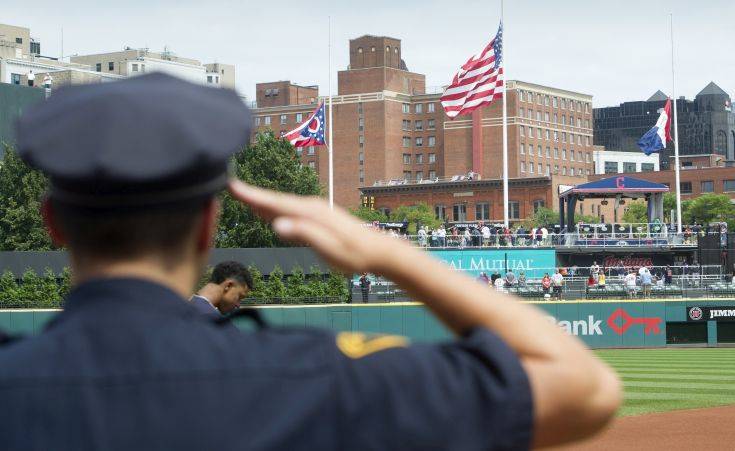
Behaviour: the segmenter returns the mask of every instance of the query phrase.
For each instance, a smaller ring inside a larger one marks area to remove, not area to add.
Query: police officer
[[[19,122],[19,155],[50,178],[50,189],[42,211],[53,241],[68,248],[73,272],[73,287],[61,311],[40,335],[0,345],[0,443],[3,450],[173,449],[180,450],[280,449],[329,450],[519,449],[567,442],[596,432],[611,418],[620,403],[620,386],[615,374],[573,337],[565,335],[534,308],[483,287],[417,249],[365,229],[348,213],[330,210],[324,201],[270,192],[227,179],[226,161],[249,140],[250,114],[234,92],[195,85],[156,73],[122,81],[61,89],[44,104],[27,111]],[[422,302],[456,334],[456,340],[438,344],[412,344],[400,337],[275,328],[242,331],[201,314],[186,300],[206,263],[217,221],[218,205],[215,194],[227,184],[232,194],[273,225],[282,238],[310,245],[327,261],[344,272],[378,274],[393,280]],[[38,130],[36,123],[51,124]]]
[[[237,261],[225,261],[217,264],[213,269],[210,279],[190,300],[194,306],[204,314],[218,316],[228,314],[236,310],[252,288],[252,276],[246,267]]]

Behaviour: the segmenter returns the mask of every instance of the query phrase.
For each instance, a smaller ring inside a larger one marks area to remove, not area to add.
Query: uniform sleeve
[[[439,345],[424,344],[391,347],[362,355],[337,349],[337,387],[338,411],[343,449],[385,450],[390,449],[413,450],[521,450],[530,448],[533,416],[533,408],[529,382],[517,356],[499,337],[485,329],[478,328],[457,341]]]

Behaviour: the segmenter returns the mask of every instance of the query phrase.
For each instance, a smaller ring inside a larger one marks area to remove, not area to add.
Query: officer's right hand
[[[330,264],[344,271],[356,273],[368,272],[382,274],[386,263],[385,256],[400,249],[404,252],[416,252],[404,242],[380,234],[363,226],[354,217],[338,207],[331,209],[325,200],[315,197],[304,197],[258,188],[233,179],[229,184],[229,190],[234,197],[250,206],[257,215],[266,220],[272,221],[273,228],[282,238],[311,246],[318,253]]]

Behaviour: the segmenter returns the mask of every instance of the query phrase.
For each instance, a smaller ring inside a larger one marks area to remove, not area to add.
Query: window
[[[364,165],[364,152],[360,151],[358,155],[359,165]]]
[[[435,128],[435,119],[428,119],[427,124],[427,129],[430,130],[434,130]],[[429,104],[432,105],[434,104]]]
[[[428,163],[431,164],[436,162],[436,154],[434,153],[429,153],[428,156]]]
[[[566,99],[563,99],[562,97],[561,102],[561,107],[562,109],[566,109],[567,108],[567,104]]]
[[[575,159],[575,153],[573,149],[570,149],[570,161],[574,161]]]
[[[416,154],[415,156],[415,160],[416,164],[423,164],[423,154]]]
[[[590,123],[588,119],[586,119],[584,123],[585,124],[585,128],[589,128],[590,127]]]
[[[545,131],[545,138],[546,140],[550,140],[550,131],[551,130],[547,129]]]
[[[680,189],[682,194],[691,194],[692,192],[692,183],[690,182],[681,182],[680,185]]]
[[[358,105],[357,110],[358,108],[358,114],[362,115],[363,113],[363,106],[362,102],[359,102]]]
[[[528,136],[529,138],[533,138],[534,132],[533,134],[534,129],[531,127],[529,127],[528,132]]]
[[[303,120],[303,114],[301,113],[296,113],[295,118],[297,123],[301,123]]]
[[[544,136],[542,134],[542,130],[541,128],[537,128],[537,130],[535,131],[537,131],[536,135],[538,139],[540,139]]]
[[[362,148],[364,147],[364,135],[359,135],[358,138],[359,147]]]
[[[580,145],[582,144],[582,138],[581,140],[582,136],[581,135],[577,135],[577,144]]]
[[[537,166],[537,172],[540,176],[541,175],[543,170],[542,168],[542,164],[540,163],[538,163]]]
[[[410,147],[411,139],[410,137],[404,136],[402,139],[402,146],[405,148]]]
[[[539,199],[533,201],[533,212],[536,213],[539,209],[544,207],[545,205],[545,201],[541,199]]]
[[[607,174],[613,174],[618,173],[618,162],[610,161],[606,161],[604,167],[604,173]]]
[[[553,115],[553,121],[556,125],[558,122],[558,115],[559,114],[555,113]]]
[[[567,167],[565,166],[563,167],[562,168],[562,175],[566,175],[567,173]]]
[[[528,168],[528,172],[531,174],[535,173],[534,172],[534,164],[533,162],[529,162]]]
[[[404,171],[403,174],[404,177],[403,177],[406,182],[410,182],[411,181],[412,173],[411,171]]]
[[[562,132],[562,143],[566,143],[566,132]]]
[[[583,174],[582,168],[577,168],[577,175],[580,176]]]
[[[655,164],[653,163],[641,163],[641,171],[643,172],[647,172],[654,171],[655,169]]]
[[[113,69],[114,71],[114,62],[108,62],[108,70],[112,71]]]
[[[549,122],[550,117],[548,112],[545,112],[544,115],[544,120],[547,122]]]
[[[429,178],[431,179],[435,179],[436,177],[436,171],[434,170],[430,170],[429,173]]]
[[[704,193],[710,193],[714,192],[714,185],[713,181],[702,181],[701,184],[701,192]]]
[[[141,64],[141,72],[145,72],[145,64]]]
[[[440,205],[435,205],[435,216],[437,219],[444,220],[446,217],[446,209],[444,205],[438,204]]]
[[[17,38],[16,36],[15,41],[18,44],[22,44],[23,42],[22,38],[18,37]]]
[[[587,136],[585,138],[585,144],[586,146],[590,146],[590,138],[591,137]]]
[[[260,126],[261,122],[261,117],[255,117],[255,126]]]
[[[307,151],[307,155],[309,155],[311,156],[315,154],[315,146],[308,146]]]
[[[309,161],[308,163],[308,167],[312,169],[313,170],[315,170],[316,165],[315,161]]]
[[[523,155],[525,154],[525,144],[520,144],[520,154]]]
[[[386,52],[390,52],[390,46],[386,46]]]
[[[574,135],[570,133],[569,136],[569,143],[572,144],[574,143]]]
[[[430,147],[434,147],[436,142],[436,140],[435,136],[429,136],[428,139],[428,146]]]
[[[559,150],[558,148],[554,148],[554,158],[557,159],[559,158]]]
[[[490,205],[486,201],[481,203],[475,203],[475,220],[490,220]]]
[[[509,213],[509,218],[514,219],[520,219],[520,205],[518,201],[509,201],[508,209]]]
[[[410,113],[410,105],[406,103],[402,104],[402,112],[408,114],[406,113]]]
[[[546,95],[544,97],[544,104],[545,106],[549,106],[549,97],[550,96]]]
[[[371,46],[371,52],[375,52],[375,47],[373,46]]]
[[[303,153],[303,147],[298,147],[294,149],[296,150],[296,152],[299,157],[301,157]],[[303,167],[302,164],[301,167]]]
[[[537,121],[541,121],[542,116],[542,112],[541,111],[537,111],[536,114],[536,119]]]
[[[523,126],[519,126],[520,136],[523,137],[525,136],[525,127]]]
[[[270,125],[271,123],[271,117],[269,116],[265,116],[264,119],[264,124],[266,125]]]
[[[96,63],[96,70],[97,72],[101,72],[101,68],[102,64],[100,63]]]
[[[541,145],[538,145],[537,148],[537,152],[538,156],[542,156],[542,149]]]
[[[20,85],[21,83],[21,74],[18,74],[15,73],[11,74],[11,83],[16,85]]]
[[[283,125],[287,123],[287,115],[280,115],[280,124]]]
[[[411,120],[404,120],[406,119],[402,120],[402,130],[406,131],[410,131]]]
[[[525,112],[524,108],[521,107],[519,110],[519,116],[522,118],[526,117],[525,116]]]
[[[422,147],[423,145],[423,137],[416,137],[415,140],[415,146],[418,147]]]
[[[528,119],[533,119],[534,115],[533,117],[533,109],[532,111],[529,107],[528,112]]]
[[[423,104],[416,104],[415,107],[415,113],[418,114],[422,114],[423,112]]]
[[[427,106],[427,113],[434,113],[435,111],[435,104],[433,103],[428,103]]]
[[[550,165],[547,164],[545,170],[545,175],[548,176],[550,175]]]
[[[567,154],[566,149],[563,149],[562,152],[562,159],[565,160],[567,159]]]
[[[554,131],[553,134],[553,138],[555,142],[559,142],[558,131]]]
[[[407,165],[410,164],[411,164],[411,154],[403,154],[403,164]]]
[[[421,171],[417,171],[415,174],[415,180],[418,182],[422,180],[423,180],[423,172]]]
[[[559,167],[558,165],[554,165],[554,174],[558,174],[559,172]]]
[[[636,163],[634,162],[623,162],[623,172],[626,173],[632,173],[636,172]]]
[[[550,153],[550,147],[547,146],[545,150],[545,154],[546,158],[550,158],[551,154]]]
[[[525,173],[526,171],[525,166],[525,162],[521,162],[520,165],[520,171],[521,173]]]
[[[139,70],[139,65],[137,63],[133,63],[131,66],[132,73],[133,72],[138,72]]]
[[[364,183],[364,170],[361,168],[359,171],[359,181],[360,183]]]
[[[210,75],[211,76],[207,76],[207,83],[212,83],[212,76]]]
[[[418,131],[423,131],[423,120],[416,120],[415,123],[415,130]]]
[[[358,53],[363,53],[363,51],[362,47],[358,47]]]
[[[467,220],[466,217],[466,204],[455,204],[453,207],[453,220],[456,221],[462,222]]]
[[[590,162],[589,155],[590,157],[589,153],[585,153],[584,156],[585,154],[585,162],[588,163]],[[653,166],[652,164],[651,166]]]

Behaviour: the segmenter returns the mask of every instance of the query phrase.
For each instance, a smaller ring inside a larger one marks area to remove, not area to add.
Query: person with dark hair
[[[408,243],[364,229],[356,218],[324,201],[256,188],[227,177],[227,162],[250,141],[251,114],[235,92],[192,84],[165,74],[155,73],[114,82],[62,88],[46,101],[24,111],[17,135],[19,157],[49,177],[50,189],[41,209],[52,240],[68,249],[74,283],[61,312],[36,336],[14,339],[0,333],[0,440],[3,450],[193,450],[226,449],[299,450],[456,449],[517,450],[556,445],[590,436],[610,422],[621,402],[621,385],[615,373],[575,338],[548,321],[547,314],[483,286]],[[454,340],[413,344],[405,337],[311,328],[269,327],[254,308],[239,309],[236,314],[255,320],[258,329],[239,329],[227,320],[200,314],[187,299],[206,265],[217,228],[219,191],[226,187],[284,240],[309,245],[324,261],[344,273],[372,273],[397,282],[413,299],[418,299],[454,333]]]
[[[241,302],[252,288],[252,277],[247,268],[239,262],[231,261],[218,263],[213,270],[209,281],[190,299],[197,309],[206,314],[226,314],[230,313],[239,307]]]

